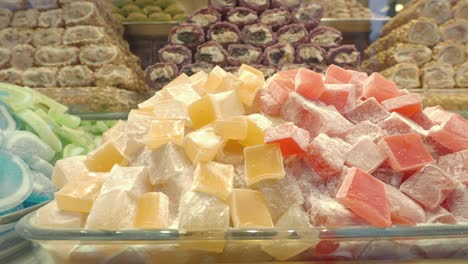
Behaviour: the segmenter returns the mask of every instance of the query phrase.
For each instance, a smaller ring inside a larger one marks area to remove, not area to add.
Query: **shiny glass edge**
[[[468,224],[452,225],[438,225],[404,226],[387,228],[361,227],[331,228],[333,229],[319,228],[291,229],[230,229],[226,231],[196,231],[184,232],[172,229],[158,230],[123,230],[113,231],[78,229],[55,229],[38,227],[33,224],[35,213],[33,212],[21,219],[16,228],[17,233],[24,238],[31,240],[50,241],[112,241],[116,242],[131,241],[156,242],[183,241],[204,241],[235,240],[247,241],[260,240],[315,240],[319,239],[330,240],[357,240],[394,239],[429,239],[468,238]]]

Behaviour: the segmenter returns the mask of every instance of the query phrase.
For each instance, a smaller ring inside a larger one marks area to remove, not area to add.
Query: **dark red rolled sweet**
[[[268,26],[260,23],[256,23],[251,25],[245,26],[242,31],[242,40],[245,44],[249,44],[257,47],[264,48],[268,46],[272,45],[276,43],[276,36],[272,29]]]
[[[223,66],[227,64],[228,54],[226,50],[218,43],[213,41],[209,41],[197,47],[197,51],[195,55],[195,62],[203,62],[216,65]]]
[[[236,7],[237,3],[237,0],[209,0],[208,6],[224,13],[233,8]]]
[[[305,25],[308,30],[312,30],[317,27],[320,23],[321,17],[322,19],[324,12],[324,7],[318,4],[306,4],[304,5],[299,6],[301,7],[295,9],[293,13],[293,19],[296,23],[300,23]]]
[[[271,7],[276,8],[284,8],[290,10],[297,8],[303,3],[303,0],[271,0]]]
[[[197,46],[205,41],[205,35],[203,29],[199,26],[195,24],[185,23],[181,24],[173,27],[170,32],[168,40],[169,44],[174,44],[183,45],[189,48],[192,48]]]
[[[225,22],[219,22],[210,26],[210,27],[207,34],[207,39],[210,40],[215,41],[219,43],[224,46],[228,46],[230,44],[239,43],[241,38],[241,34],[237,26],[233,24]]]
[[[192,63],[192,54],[191,50],[186,47],[181,45],[169,44],[168,44],[158,51],[159,59],[160,62],[167,63],[172,63],[177,65],[178,66],[185,64],[189,64]]]
[[[232,9],[226,14],[227,21],[238,26],[240,28],[241,28],[246,25],[252,24],[256,22],[257,22],[258,18],[257,12],[253,10],[245,7],[238,7],[233,9]]]
[[[328,67],[328,65],[324,64],[316,64],[318,65],[314,65],[311,69],[316,72],[319,73],[325,73]]]
[[[330,49],[327,54],[327,59],[330,64],[334,64],[339,66],[353,68],[358,66],[360,62],[360,53],[354,45],[343,45],[336,48],[334,48]]]
[[[264,60],[263,64],[269,65],[280,66],[287,64],[291,64],[294,63],[295,57],[295,51],[294,47],[290,44],[289,43],[283,44],[279,43],[274,45],[273,45],[266,48],[264,54]]]
[[[289,43],[294,46],[301,44],[306,42],[309,36],[309,33],[305,26],[301,24],[292,24],[284,26],[277,31],[276,35],[279,43]]]
[[[179,74],[185,73],[186,75],[190,76],[201,71],[208,73],[214,68],[214,65],[202,62],[198,62],[198,63],[189,64],[185,65],[180,69],[180,73]]]
[[[228,64],[232,66],[239,66],[242,64],[249,64],[247,65],[257,64],[261,63],[263,57],[263,53],[261,49],[247,44],[231,44],[228,48],[228,53],[229,57],[228,60]]]
[[[312,65],[326,63],[326,51],[322,48],[314,44],[302,44],[296,47],[296,54],[295,63]]]
[[[278,69],[275,66],[271,65],[250,65],[253,67],[259,70],[264,74],[265,78],[268,78],[272,76],[276,73]]]
[[[211,25],[216,23],[217,22],[221,21],[221,15],[216,9],[212,8],[201,8],[196,11],[189,17],[188,22],[193,23],[203,28],[204,29],[208,29]]]
[[[157,63],[150,66],[146,69],[145,74],[145,81],[152,89],[159,90],[172,80],[178,75],[178,69],[176,64],[170,63]]]
[[[340,46],[343,39],[342,34],[341,32],[334,28],[323,26],[319,26],[310,32],[309,36],[309,40],[308,42],[312,44],[315,44],[325,49],[333,48],[336,47]]]
[[[239,6],[249,8],[259,13],[259,14],[264,11],[270,8],[270,0],[239,0]]]
[[[271,9],[264,11],[260,17],[260,21],[261,23],[269,26],[274,30],[276,30],[283,26],[290,24],[292,20],[292,16],[290,12],[288,10],[281,8],[273,8],[275,9]]]

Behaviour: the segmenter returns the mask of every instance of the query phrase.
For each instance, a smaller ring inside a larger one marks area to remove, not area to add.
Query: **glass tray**
[[[151,263],[155,261],[162,263],[198,263],[202,262],[213,263],[229,262],[233,263],[271,261],[275,259],[263,250],[269,246],[287,255],[293,252],[303,252],[288,259],[288,261],[343,260],[391,260],[426,259],[468,259],[468,224],[458,225],[425,225],[414,227],[394,227],[385,229],[369,227],[353,227],[329,229],[321,228],[293,229],[230,229],[226,231],[213,231],[181,232],[177,230],[130,230],[108,231],[79,229],[59,230],[34,226],[34,212],[20,220],[15,230],[23,237],[38,242],[49,251],[56,261],[77,263],[81,261],[94,262],[124,262],[138,258],[143,263]]]

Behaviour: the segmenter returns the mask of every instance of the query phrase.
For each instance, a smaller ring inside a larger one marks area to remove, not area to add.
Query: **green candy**
[[[71,128],[78,128],[80,125],[81,119],[78,117],[70,115],[66,113],[60,112],[53,108],[51,108],[48,112],[49,117],[57,123]]]

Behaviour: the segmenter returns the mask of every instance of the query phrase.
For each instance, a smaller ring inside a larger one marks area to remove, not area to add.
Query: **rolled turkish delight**
[[[146,69],[145,74],[145,78],[148,85],[153,89],[161,89],[165,85],[176,77],[178,73],[178,69],[176,64],[171,63],[156,63]]]
[[[39,15],[39,11],[34,9],[31,9],[27,10],[16,11],[11,22],[11,26],[15,27],[30,28],[35,28],[37,25],[37,20]]]
[[[0,29],[8,27],[11,21],[13,14],[10,10],[4,8],[0,8]]]
[[[141,90],[146,88],[137,85],[138,79],[134,72],[129,68],[124,65],[105,65],[99,69],[96,73],[96,85],[100,87],[110,86],[130,90]]]
[[[48,10],[40,13],[39,17],[38,18],[38,26],[41,27],[59,27],[63,25],[63,16],[62,9],[51,9],[53,10]]]
[[[242,39],[244,43],[252,45],[257,47],[264,48],[273,44],[276,43],[276,37],[274,33],[270,27],[266,25],[257,23],[258,24],[246,25],[242,31]]]
[[[81,26],[68,27],[65,31],[63,35],[63,43],[66,45],[80,45],[93,44],[102,43],[106,41],[107,35],[105,32],[104,28],[100,27],[92,26],[83,26],[79,25]]]
[[[310,32],[309,39],[309,43],[318,45],[319,46],[323,48],[327,49],[339,46],[343,40],[342,33],[334,28],[323,26],[319,26]]]
[[[465,47],[463,44],[452,41],[448,41],[446,42],[442,42],[437,44],[433,49],[433,56],[435,60],[453,65],[457,65],[461,64],[465,62]]]
[[[46,68],[44,67],[41,67],[37,68],[30,68],[23,72],[23,84],[29,87],[57,87],[57,68],[50,67]]]
[[[457,87],[468,87],[468,62],[465,62],[465,63],[461,65],[456,68],[455,79]]]
[[[203,29],[198,25],[186,23],[183,23],[179,25],[172,28],[170,33],[168,42],[172,44],[184,45],[189,48],[195,47],[204,42],[205,38]]]
[[[454,7],[452,11],[455,19],[468,19],[468,1],[459,1]]]
[[[94,67],[99,67],[106,64],[118,64],[122,60],[118,46],[110,44],[106,45],[96,45],[92,44],[87,46],[81,47],[79,54],[79,59],[81,63],[93,68]]]
[[[323,17],[324,11],[324,10],[322,6],[317,4],[306,4],[308,5],[303,5],[296,9],[293,13],[293,18],[296,23],[300,23],[305,25],[308,30],[311,30],[318,26],[322,17]]]
[[[388,34],[394,30],[408,23],[416,17],[419,17],[422,9],[426,1],[424,0],[419,0],[415,1],[411,1],[410,4],[406,5],[404,9],[393,19],[392,19],[382,27],[382,36],[384,36]]]
[[[371,71],[380,71],[391,67],[397,64],[406,62],[415,64],[421,66],[426,63],[432,60],[432,50],[424,45],[418,44],[404,43],[400,43],[392,48],[376,54],[376,55],[371,57],[362,63],[362,67]]]
[[[215,41],[221,44],[226,46],[230,44],[238,43],[240,40],[240,32],[237,26],[233,24],[225,22],[220,22],[213,24],[209,29],[207,35],[207,39],[210,40]]]
[[[445,63],[433,61],[432,62],[425,64],[422,70],[422,76],[423,88],[436,89],[452,88],[455,86],[455,82],[454,78],[455,76],[455,72],[452,65]]]
[[[182,45],[169,44],[164,47],[158,51],[159,57],[160,62],[167,63],[172,63],[178,65],[178,66],[192,63],[192,54],[191,50],[186,47]]]
[[[287,64],[291,64],[294,63],[295,55],[295,51],[294,47],[290,44],[289,43],[283,44],[279,43],[272,46],[270,46],[265,49],[264,60],[264,64],[269,65],[279,66]]]
[[[80,87],[93,86],[95,80],[95,76],[93,71],[84,65],[78,65],[74,66],[70,66],[62,67],[58,72],[57,80],[61,87]]]
[[[197,51],[195,55],[195,61],[198,62],[202,62],[223,66],[227,63],[228,55],[227,51],[218,43],[213,41],[209,41],[197,47]]]
[[[203,71],[207,73],[208,73],[215,67],[211,64],[206,63],[200,62],[202,63],[197,63],[189,64],[185,65],[181,68],[180,73],[184,73],[189,76],[190,76],[196,73]]]
[[[43,46],[45,47],[38,48],[34,56],[35,63],[38,65],[48,67],[54,67],[65,66],[75,64],[78,60],[79,49],[75,47],[63,46]]]
[[[254,10],[244,7],[240,7],[232,9],[228,12],[227,17],[227,21],[238,26],[240,28],[244,27],[243,26],[255,23],[258,19],[258,15],[257,14]]]
[[[410,63],[401,63],[396,65],[381,72],[383,76],[393,81],[399,87],[412,88],[416,88],[421,87],[420,80],[420,71],[417,65]]]
[[[239,0],[239,6],[249,8],[259,13],[260,13],[268,9],[270,5],[270,0]]]
[[[300,44],[296,49],[296,58],[295,62],[300,64],[304,63],[309,65],[320,64],[326,63],[326,51],[322,48],[314,44]]]
[[[37,29],[34,33],[32,41],[34,46],[36,47],[49,46],[54,46],[61,45],[62,43],[62,37],[65,31],[63,28],[59,28],[51,27],[52,28],[41,29]]]
[[[27,44],[31,43],[33,36],[33,30],[29,29],[7,28],[0,30],[0,45],[1,47],[12,48],[15,46],[19,44]]]
[[[0,70],[0,82],[3,82],[18,85],[23,85],[23,81],[22,74],[23,76],[23,71],[18,69],[12,68],[6,68],[8,69]]]
[[[439,31],[441,35],[441,38],[446,41],[451,40],[466,43],[468,42],[468,20],[466,19],[452,19],[443,24],[439,26]]]
[[[10,65],[11,56],[11,52],[9,49],[0,47],[0,69],[8,68]]]
[[[205,29],[207,29],[213,24],[220,21],[221,19],[221,15],[216,9],[210,8],[201,8],[192,14],[188,20],[188,22],[193,23]]]
[[[209,7],[216,9],[223,12],[226,12],[237,5],[237,0],[209,0]]]
[[[290,10],[297,8],[303,3],[303,0],[271,0],[271,6],[274,8],[284,8]]]
[[[28,44],[21,44],[23,45],[18,45],[13,48],[12,50],[11,65],[15,68],[21,69],[24,70],[33,66],[34,62],[34,58],[35,48]]]
[[[261,61],[263,53],[261,49],[247,44],[231,44],[228,48],[228,53],[229,57],[228,59],[229,65],[235,66],[239,66],[242,64],[246,64],[250,65],[255,64],[259,64]]]
[[[353,68],[358,66],[360,62],[360,53],[356,48],[354,45],[342,45],[342,46],[335,48],[330,49],[327,54],[327,60],[329,64],[335,64],[344,67],[349,67]]]
[[[264,74],[265,78],[268,78],[272,76],[276,73],[278,69],[275,66],[271,65],[252,65],[252,67],[259,70]]]
[[[304,25],[298,24],[292,24],[290,25],[284,26],[278,30],[277,34],[277,38],[279,43],[289,43],[294,46],[296,46],[305,42],[307,42],[306,41],[308,37],[308,32]]]
[[[276,8],[274,9],[270,9],[262,13],[261,17],[260,18],[260,22],[271,27],[274,31],[286,25],[290,24],[292,20],[291,18],[291,14],[288,10],[280,8]]]
[[[434,20],[422,17],[411,21],[409,23],[397,29],[392,33],[380,38],[368,47],[365,52],[367,56],[371,56],[379,52],[384,51],[393,47],[398,43],[408,43],[419,44],[427,46],[432,46],[439,42],[440,38],[439,30]]]

